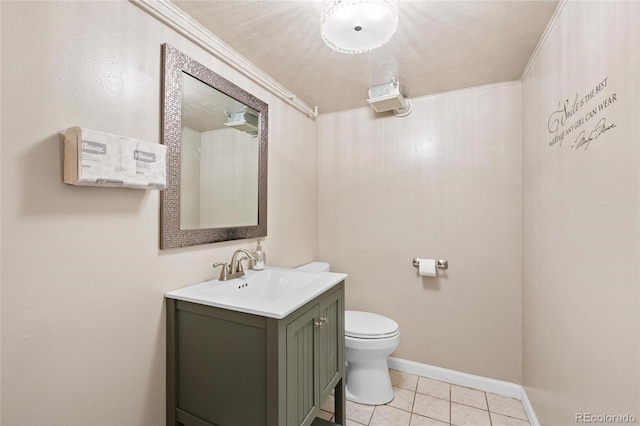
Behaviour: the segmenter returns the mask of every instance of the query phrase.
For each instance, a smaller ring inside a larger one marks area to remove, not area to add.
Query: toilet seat
[[[360,339],[381,339],[393,337],[399,335],[399,325],[394,321],[384,316],[368,312],[356,311],[345,311],[345,336]]]

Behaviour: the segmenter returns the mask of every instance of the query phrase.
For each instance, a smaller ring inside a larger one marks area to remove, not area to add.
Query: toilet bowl
[[[387,357],[397,348],[400,340],[399,326],[396,322],[384,316],[368,312],[354,311],[345,311],[345,356],[347,363],[346,396],[347,400],[363,404],[374,405],[386,404],[391,401],[394,397],[387,361]]]
[[[346,376],[346,399],[353,402],[370,405],[381,405],[390,402],[394,397],[387,361],[387,357],[397,348],[400,338],[399,326],[396,322],[384,316],[372,313],[359,311],[345,311],[345,358],[347,363]],[[327,272],[331,269],[329,263],[319,262],[312,262],[295,269],[302,271],[311,272]]]

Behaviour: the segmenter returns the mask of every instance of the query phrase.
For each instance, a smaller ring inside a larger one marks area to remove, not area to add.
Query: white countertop
[[[318,273],[304,272],[293,269],[272,267],[268,267],[261,271],[249,270],[245,272],[245,276],[227,281],[212,280],[193,285],[166,293],[164,297],[252,314],[279,319],[283,318],[309,301],[346,279],[347,274],[327,272]]]

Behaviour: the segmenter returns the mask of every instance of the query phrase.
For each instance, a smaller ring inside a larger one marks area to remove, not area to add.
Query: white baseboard
[[[474,375],[402,359],[393,357],[388,357],[388,366],[393,369],[454,384],[484,391],[514,398],[521,400],[526,413],[532,426],[539,426],[539,424],[525,390],[523,386],[512,383]]]
[[[523,386],[522,389],[522,397],[520,398],[523,404],[526,413],[529,419],[530,424],[533,426],[540,426],[540,424],[536,416],[531,403],[529,400],[525,390]]]

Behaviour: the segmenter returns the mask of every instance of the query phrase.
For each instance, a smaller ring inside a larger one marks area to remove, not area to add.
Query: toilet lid
[[[392,337],[398,334],[399,330],[398,324],[394,321],[384,316],[372,313],[359,311],[345,311],[345,335],[350,337],[363,338],[371,338],[369,339]]]

